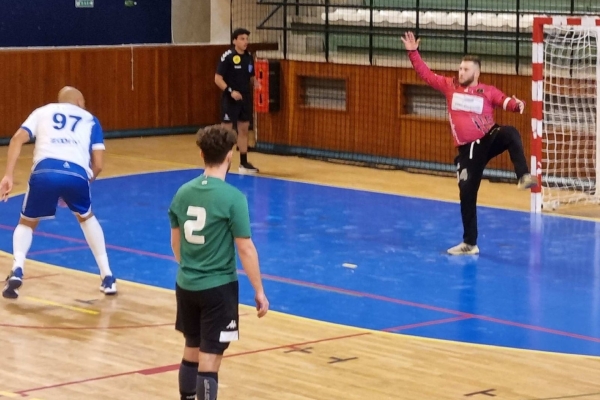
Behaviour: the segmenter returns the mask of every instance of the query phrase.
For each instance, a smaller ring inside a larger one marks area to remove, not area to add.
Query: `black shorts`
[[[225,123],[234,123],[234,127],[237,122],[248,122],[251,120],[252,112],[252,100],[249,95],[243,94],[242,93],[243,99],[239,101],[235,100],[228,95],[222,96],[221,105],[221,121]]]
[[[239,322],[239,285],[237,280],[224,285],[200,291],[188,291],[176,285],[177,314],[175,328],[184,334],[187,347],[199,347],[201,352],[213,354],[222,354],[228,347],[230,342],[238,340],[239,336],[238,330]]]

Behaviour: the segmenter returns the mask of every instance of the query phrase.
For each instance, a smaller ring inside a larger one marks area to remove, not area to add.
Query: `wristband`
[[[234,92],[232,91],[234,90],[230,87],[227,87],[226,90],[227,91],[230,93]]]

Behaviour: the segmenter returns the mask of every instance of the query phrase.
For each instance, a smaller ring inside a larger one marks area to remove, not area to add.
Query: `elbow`
[[[242,247],[238,247],[238,251],[240,258],[246,258],[251,252],[249,246],[240,246]]]
[[[22,134],[24,133],[19,132],[19,133],[12,136],[9,142],[9,145],[16,146],[21,146],[30,141],[30,137],[28,133]]]
[[[92,167],[92,171],[93,177],[92,179],[96,179],[100,174],[102,171],[102,167],[94,167],[96,166]]]
[[[237,249],[240,257],[245,257],[250,256],[256,251],[253,242],[250,240],[244,240],[237,243]]]

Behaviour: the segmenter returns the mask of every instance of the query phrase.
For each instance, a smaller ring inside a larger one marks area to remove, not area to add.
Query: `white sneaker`
[[[117,293],[116,283],[116,279],[112,276],[105,276],[100,287],[100,291],[107,295],[113,295]]]
[[[248,163],[240,164],[240,165],[238,170],[239,174],[256,174],[259,172],[258,168],[254,167],[251,163],[247,162]]]
[[[451,255],[475,255],[479,254],[479,249],[477,245],[470,245],[463,242],[447,250],[447,253]]]

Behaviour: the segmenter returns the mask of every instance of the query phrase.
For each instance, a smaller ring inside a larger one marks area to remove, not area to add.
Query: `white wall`
[[[233,19],[233,29],[243,27],[251,31],[250,42],[277,41],[281,33],[275,32],[259,31],[255,29],[257,24],[264,19],[273,8],[273,6],[259,6],[255,0],[172,0],[172,30],[174,43],[196,43],[229,44],[231,32],[230,19]],[[278,12],[268,23],[272,26],[281,24],[281,12]],[[230,6],[233,1],[233,10]]]
[[[214,44],[230,44],[230,0],[210,0],[210,21],[211,25],[210,34],[210,42]],[[208,1],[206,0],[198,0],[201,1]]]
[[[210,8],[211,5],[209,0],[172,0],[172,37],[173,43],[204,43],[209,42],[211,33]]]

